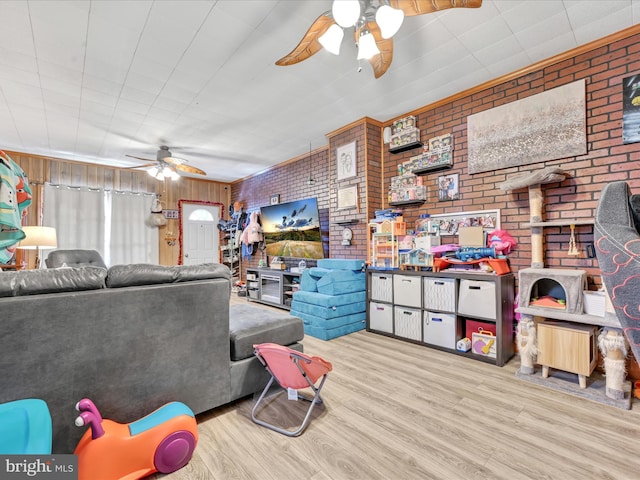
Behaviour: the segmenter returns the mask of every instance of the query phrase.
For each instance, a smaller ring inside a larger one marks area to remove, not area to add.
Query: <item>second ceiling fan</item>
[[[187,165],[187,160],[173,156],[168,146],[161,145],[156,154],[156,161],[149,159],[132,155],[125,155],[128,157],[149,162],[147,164],[132,168],[136,169],[143,168],[148,168],[147,173],[157,179],[162,180],[169,178],[176,181],[180,176],[180,172],[188,173],[198,175],[206,175],[206,172],[196,167]]]

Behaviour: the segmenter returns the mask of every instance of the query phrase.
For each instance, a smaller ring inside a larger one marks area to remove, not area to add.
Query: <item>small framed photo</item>
[[[438,197],[439,201],[450,201],[459,199],[459,174],[449,174],[451,175],[438,176]]]
[[[280,196],[279,194],[275,194],[270,196],[270,205],[276,205],[280,203]]]
[[[357,176],[356,140],[346,145],[336,148],[337,180],[339,181]]]
[[[337,194],[337,209],[347,209],[356,208],[358,205],[358,189],[357,185],[338,189]]]

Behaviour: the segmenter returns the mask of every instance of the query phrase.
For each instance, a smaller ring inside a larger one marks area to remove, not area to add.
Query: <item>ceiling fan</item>
[[[162,180],[169,178],[176,181],[180,176],[180,172],[206,176],[206,172],[198,168],[186,164],[186,160],[173,156],[168,146],[161,145],[157,152],[155,161],[149,159],[131,155],[124,155],[135,159],[151,162],[137,167],[131,167],[134,169],[145,168],[149,167],[147,173],[157,179]]]
[[[399,29],[405,16],[415,16],[452,8],[479,8],[483,0],[333,0],[332,10],[324,13],[315,20],[294,50],[276,62],[278,66],[288,66],[304,61],[319,51],[323,47],[331,53],[338,55],[344,34],[344,29],[354,27],[354,39],[358,49],[358,60],[366,59],[372,65],[375,77],[378,78],[386,72],[391,64],[393,56],[393,36]]]

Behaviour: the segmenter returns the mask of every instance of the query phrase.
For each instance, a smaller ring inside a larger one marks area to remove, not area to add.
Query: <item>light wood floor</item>
[[[175,480],[289,479],[293,480],[392,479],[559,479],[596,479],[628,480],[640,478],[640,402],[636,401],[630,411],[604,405],[545,388],[516,378],[517,358],[502,368],[362,331],[329,341],[306,337],[304,343],[305,352],[321,356],[333,363],[333,369],[323,389],[324,407],[320,407],[307,430],[298,438],[289,438],[253,423],[249,417],[254,399],[244,399],[199,416],[199,442],[191,462],[177,473],[152,477]],[[279,396],[264,413],[282,419],[286,408],[299,405]]]

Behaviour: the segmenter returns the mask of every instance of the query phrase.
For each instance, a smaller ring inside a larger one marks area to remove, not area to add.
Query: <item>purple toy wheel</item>
[[[176,431],[165,437],[157,448],[154,457],[154,465],[158,472],[165,473],[171,473],[185,466],[190,460],[195,448],[195,438],[189,431]]]

